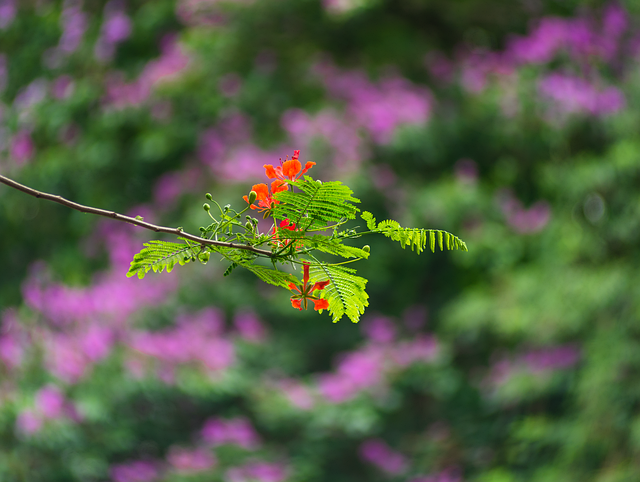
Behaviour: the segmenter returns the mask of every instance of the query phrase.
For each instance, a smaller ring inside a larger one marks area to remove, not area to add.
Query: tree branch
[[[99,215],[145,228],[154,232],[171,234],[188,239],[203,245],[208,245],[224,247],[249,251],[263,256],[272,257],[273,253],[270,251],[259,249],[249,245],[237,244],[212,240],[193,235],[185,232],[180,228],[173,228],[155,225],[141,220],[114,212],[82,205],[68,200],[60,196],[41,192],[12,180],[4,176],[0,175],[0,182],[8,186],[37,198],[52,201],[83,213]]]

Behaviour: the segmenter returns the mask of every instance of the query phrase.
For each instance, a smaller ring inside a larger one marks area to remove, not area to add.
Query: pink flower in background
[[[534,204],[528,209],[524,209],[521,202],[507,189],[498,193],[498,202],[504,215],[506,216],[507,222],[518,234],[529,234],[539,232],[546,226],[549,221],[551,216],[551,212],[549,204],[544,201],[539,201]]]
[[[542,375],[554,372],[560,370],[564,370],[572,368],[580,361],[581,355],[580,348],[573,344],[569,344],[539,348],[530,350],[511,356],[500,355],[493,363],[486,378],[486,382],[491,388],[502,385],[510,381],[515,374],[520,374],[524,373]]]
[[[105,86],[106,93],[105,102],[108,106],[117,109],[129,106],[137,106],[145,102],[150,97],[153,88],[164,82],[169,82],[178,78],[188,67],[190,59],[178,42],[174,35],[166,35],[161,42],[161,56],[156,59],[149,61],[138,78],[132,82],[126,82],[122,73],[116,72],[110,74],[107,78]]]
[[[566,44],[568,31],[566,21],[563,19],[552,17],[541,19],[538,26],[532,29],[528,36],[524,37],[513,37],[508,46],[507,51],[510,58],[519,63],[547,63],[554,57],[558,49]]]
[[[77,347],[77,343],[72,334],[60,334],[49,334],[45,341],[45,366],[50,373],[62,380],[68,383],[76,383],[85,375],[92,365],[91,363]]]
[[[200,187],[203,174],[201,168],[197,167],[192,167],[177,171],[169,172],[164,174],[159,178],[154,187],[154,200],[155,204],[159,204],[161,208],[169,208],[180,196],[192,192]]]
[[[46,98],[49,87],[49,84],[47,80],[43,78],[38,78],[19,90],[13,102],[13,106],[19,114],[22,120],[23,119],[30,116],[34,106],[35,106],[41,102]]]
[[[214,371],[225,369],[235,361],[235,353],[233,345],[229,340],[220,337],[222,326],[221,313],[211,308],[203,310],[195,315],[178,317],[177,326],[153,332],[131,332],[128,343],[131,348],[139,353],[152,357],[164,362],[165,371],[177,364],[193,362],[199,362],[208,369]]]
[[[597,57],[607,61],[611,60],[619,49],[620,38],[627,28],[628,21],[626,12],[617,4],[611,4],[605,8],[601,23],[585,18],[569,18],[547,17],[540,20],[537,26],[533,27],[528,35],[523,37],[519,36],[512,37],[508,45],[505,53],[507,57],[518,64],[542,64],[550,62],[561,51],[567,52],[573,60],[580,62],[588,62]]]
[[[286,149],[281,147],[269,151],[265,151],[254,145],[251,138],[252,134],[251,121],[246,115],[234,113],[222,118],[215,127],[206,130],[201,133],[198,151],[198,156],[203,164],[208,165],[215,175],[226,180],[239,181],[244,181],[262,178],[259,173],[263,172],[262,165],[271,164],[280,157],[279,153]]]
[[[66,99],[72,95],[75,88],[75,84],[73,80],[69,75],[63,74],[56,78],[53,82],[51,86],[51,92],[54,98],[58,100]]]
[[[348,353],[339,363],[337,372],[341,375],[347,377],[355,387],[362,389],[371,387],[377,384],[381,381],[381,372],[383,371],[384,355],[380,350],[370,350]]]
[[[363,71],[342,71],[326,61],[316,64],[311,73],[321,80],[331,97],[338,101],[344,102],[346,113],[340,113],[331,108],[326,108],[314,114],[310,114],[300,109],[290,109],[281,116],[282,127],[287,131],[293,144],[305,150],[309,150],[315,140],[322,139],[332,150],[333,163],[339,171],[348,172],[356,169],[362,160],[368,156],[368,148],[363,133],[368,133],[375,143],[384,144],[390,142],[396,129],[402,125],[422,125],[430,118],[432,106],[432,95],[426,87],[418,86],[395,74],[388,74],[376,82],[371,82]]]
[[[234,318],[234,324],[240,336],[244,339],[251,342],[258,343],[264,342],[267,336],[266,330],[263,324],[255,313],[251,311],[239,311]]]
[[[493,77],[500,79],[509,77],[514,74],[515,67],[502,54],[488,51],[477,48],[463,54],[460,62],[461,66],[461,76],[460,81],[463,87],[468,91],[472,93],[479,93],[485,89],[490,78]]]
[[[367,338],[373,342],[382,343],[389,343],[395,340],[397,329],[392,319],[379,315],[365,319],[362,325],[362,330]]]
[[[174,470],[180,473],[193,473],[206,471],[214,467],[217,463],[216,459],[209,450],[201,448],[199,449],[187,449],[176,446],[171,446],[167,455],[167,460]]]
[[[615,87],[610,87],[599,90],[582,78],[558,73],[552,73],[541,79],[539,83],[539,90],[542,95],[552,101],[551,108],[556,111],[565,114],[580,113],[596,115],[605,115],[614,113],[624,108],[625,104],[624,94]]]
[[[5,309],[1,314],[0,353],[0,360],[10,369],[14,369],[20,366],[23,360],[25,349],[23,345],[28,340],[26,337],[15,309]]]
[[[115,340],[114,332],[111,328],[92,323],[83,333],[79,331],[78,335],[79,347],[86,357],[92,362],[96,362],[107,357],[110,353]]]
[[[117,44],[122,42],[130,36],[132,29],[132,25],[131,21],[124,11],[124,6],[122,1],[112,0],[105,5],[103,22],[100,35],[94,47],[94,53],[97,58],[102,61],[110,60],[114,55]]]
[[[618,3],[612,3],[605,8],[602,25],[603,35],[606,38],[618,39],[628,30],[629,20],[627,14],[623,8]]]
[[[65,0],[62,12],[61,19],[62,28],[63,32],[58,45],[58,50],[65,54],[69,54],[73,52],[79,47],[87,27],[87,16],[82,10],[82,0]]]
[[[0,0],[0,30],[7,28],[12,22],[16,14],[16,9],[15,0]]]
[[[343,403],[352,399],[362,392],[367,391],[373,394],[384,392],[388,378],[399,371],[415,363],[426,363],[434,361],[437,357],[440,351],[439,345],[435,337],[428,335],[416,335],[412,340],[396,341],[395,330],[395,325],[391,319],[380,316],[366,323],[363,329],[370,338],[370,342],[358,350],[344,354],[340,357],[336,372],[320,374],[317,379],[317,388],[321,395],[330,403],[338,404]]]
[[[76,409],[75,405],[71,401],[67,400],[62,392],[55,385],[47,385],[39,390],[35,396],[35,404],[36,410],[43,420],[48,419],[59,419],[64,417],[68,420],[72,420],[77,422],[81,420],[81,417]]]
[[[362,0],[323,0],[322,3],[326,11],[332,14],[340,14],[348,12],[355,9],[362,5]]]
[[[249,450],[254,450],[258,448],[261,442],[257,433],[247,418],[236,418],[230,419],[212,418],[207,420],[201,432],[202,437],[205,442],[214,446],[226,444],[234,444]]]
[[[542,372],[550,370],[563,369],[569,368],[575,365],[580,359],[580,351],[576,345],[561,345],[563,346],[549,347],[532,350],[525,353],[518,359],[525,364],[532,372]]]
[[[409,81],[395,74],[388,74],[375,83],[370,81],[364,72],[356,71],[340,71],[330,63],[326,62],[315,65],[314,74],[319,75],[330,94],[346,101],[347,111],[359,125],[366,129],[376,143],[385,144],[390,141],[393,133],[398,126],[405,124],[423,124],[429,120],[431,112],[432,96],[429,90],[425,87],[415,85]]]
[[[320,392],[325,399],[331,403],[337,404],[342,403],[351,399],[357,395],[358,391],[348,378],[337,374],[330,373],[320,375],[317,383]]]
[[[390,356],[397,366],[401,367],[405,367],[418,362],[430,362],[435,359],[439,352],[439,347],[437,341],[434,337],[426,335],[418,335],[415,339],[400,342],[392,348]]]
[[[377,350],[369,349],[346,354],[340,362],[336,373],[320,375],[318,382],[318,387],[322,395],[331,403],[341,403],[351,399],[363,390],[375,387],[383,380],[384,360],[384,353]]]
[[[24,355],[24,349],[22,345],[15,335],[13,333],[9,334],[0,335],[0,359],[9,369],[15,369],[21,365]]]
[[[260,462],[251,462],[242,466],[229,469],[226,474],[226,481],[231,482],[282,482],[286,480],[288,471],[284,465],[276,463]]]
[[[285,379],[278,381],[277,388],[280,390],[293,406],[303,410],[311,410],[315,404],[315,401],[308,387],[294,379]]]
[[[239,181],[259,177],[256,173],[260,172],[260,168],[265,164],[271,163],[279,157],[276,152],[266,152],[251,144],[247,144],[233,148],[229,150],[224,163],[214,167],[214,171],[218,172],[226,179]]]
[[[155,464],[145,461],[135,461],[127,463],[114,465],[112,465],[110,471],[113,482],[151,482],[158,479],[160,474]]]
[[[40,279],[38,273],[28,277],[23,286],[23,296],[27,305],[45,315],[46,319],[58,326],[68,325],[74,322],[86,323],[96,317],[101,320],[108,320],[115,324],[124,323],[131,314],[146,306],[161,302],[174,288],[178,279],[174,277],[165,277],[152,279],[142,284],[133,279],[123,279],[121,273],[127,269],[133,256],[140,248],[130,233],[130,226],[110,226],[102,235],[101,239],[109,249],[112,266],[111,271],[98,276],[91,286],[84,288],[71,288],[66,286],[47,283]]]
[[[281,125],[288,133],[293,144],[307,151],[315,139],[323,139],[332,149],[332,163],[340,171],[351,171],[356,170],[360,163],[367,157],[368,151],[364,139],[359,132],[358,125],[332,109],[324,109],[313,116],[300,109],[290,109],[281,116]]]
[[[10,151],[10,155],[19,167],[20,166],[31,160],[35,152],[35,147],[28,130],[19,130],[14,136],[11,142]]]
[[[390,475],[398,475],[406,471],[408,467],[408,462],[405,457],[401,454],[392,450],[385,442],[380,439],[371,439],[366,441],[360,446],[359,451],[360,457],[365,461],[375,466]]]
[[[49,385],[38,391],[36,395],[36,406],[39,412],[43,414],[47,418],[53,419],[60,418],[64,413],[66,403],[66,399],[59,389],[54,386]]]
[[[16,422],[16,426],[17,430],[25,434],[30,435],[38,432],[42,428],[43,422],[41,418],[37,414],[31,410],[26,409],[19,413]]]

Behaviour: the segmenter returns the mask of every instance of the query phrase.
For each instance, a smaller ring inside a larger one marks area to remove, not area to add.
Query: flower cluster
[[[278,193],[289,189],[288,182],[300,179],[316,163],[311,161],[306,162],[304,169],[299,159],[300,151],[295,149],[291,159],[280,160],[280,165],[276,166],[269,164],[264,164],[265,174],[269,179],[273,179],[270,188],[264,183],[253,185],[250,195],[242,197],[250,206],[250,208],[263,213],[263,219],[267,218],[272,214],[273,208],[280,202],[273,196]],[[309,263],[303,263],[303,283],[299,286],[293,283],[289,283],[289,288],[294,294],[291,298],[292,307],[302,310],[303,305],[306,310],[310,300],[313,304],[316,311],[320,311],[329,307],[328,300],[314,296],[314,292],[322,290],[328,285],[329,281],[317,282],[313,285],[309,283]],[[278,239],[278,231],[283,230],[296,231],[296,224],[285,218],[279,223],[274,223],[270,233],[274,238],[276,246],[283,247],[287,246],[292,241],[283,241]]]
[[[327,300],[316,297],[313,295],[316,290],[323,290],[329,283],[329,281],[316,282],[314,285],[309,284],[309,265],[304,262],[303,269],[303,284],[299,286],[299,287],[292,283],[289,285],[289,289],[295,293],[291,298],[292,307],[302,310],[302,304],[306,310],[309,301],[314,302],[314,309],[318,311],[329,308]]]
[[[315,162],[308,161],[303,169],[299,160],[300,150],[295,150],[291,159],[286,158],[284,162],[280,159],[280,165],[275,167],[269,163],[264,165],[266,176],[270,179],[275,179],[271,184],[271,193],[269,193],[269,189],[266,184],[262,183],[258,184],[252,186],[252,190],[257,195],[254,201],[250,202],[250,199],[246,195],[242,198],[251,205],[251,209],[257,209],[262,212],[265,219],[269,216],[274,205],[279,203],[273,197],[276,193],[288,190],[288,181],[295,181],[305,174],[309,169],[315,165]],[[256,201],[259,202],[257,206],[252,203]]]

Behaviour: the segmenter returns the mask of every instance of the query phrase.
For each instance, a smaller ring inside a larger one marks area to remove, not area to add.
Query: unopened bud
[[[203,209],[208,212],[210,209],[210,205],[207,203],[206,202],[203,206]]]
[[[206,199],[208,199],[210,202],[212,199],[212,195],[210,193],[206,193],[205,195]]]
[[[247,221],[245,225],[245,227],[247,230],[252,232],[253,230],[253,224],[249,221]]]
[[[256,200],[257,198],[257,194],[256,192],[252,190],[249,194],[249,204],[253,204]]]
[[[363,246],[362,250],[367,253],[371,252],[370,251],[370,246],[368,245],[364,245],[366,246]]]

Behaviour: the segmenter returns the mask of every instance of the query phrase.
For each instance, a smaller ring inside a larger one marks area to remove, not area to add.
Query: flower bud
[[[212,201],[212,195],[210,193],[206,193],[205,195],[206,199],[209,199],[207,200]]]
[[[206,202],[203,206],[203,209],[208,212],[210,209],[210,205],[207,203]]]
[[[257,197],[257,192],[252,190],[249,194],[249,204],[252,204],[256,201]]]
[[[362,250],[367,253],[371,252],[370,251],[370,246],[368,245],[364,245],[366,246],[363,246]]]
[[[253,224],[249,221],[247,221],[245,225],[245,227],[248,231],[253,232]]]

